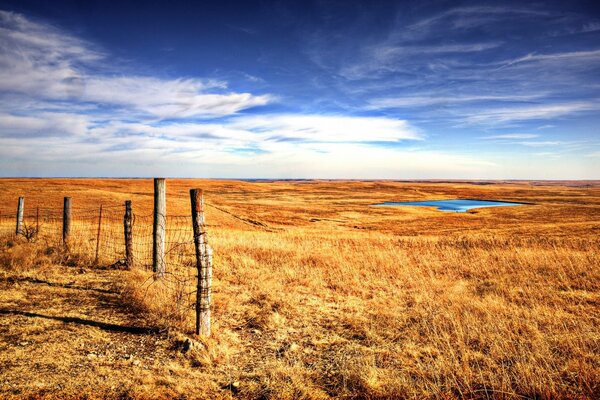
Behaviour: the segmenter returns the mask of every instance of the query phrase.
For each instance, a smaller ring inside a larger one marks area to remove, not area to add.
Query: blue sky
[[[600,179],[600,7],[593,2],[471,2],[229,1],[209,2],[165,1],[116,3],[87,1],[0,1],[0,176],[150,176],[248,178],[319,178]]]

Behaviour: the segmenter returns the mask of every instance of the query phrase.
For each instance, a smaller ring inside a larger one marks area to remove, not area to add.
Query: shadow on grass
[[[82,325],[96,327],[106,331],[136,334],[156,334],[161,332],[158,328],[149,328],[129,326],[125,326],[91,320],[75,317],[69,317],[51,316],[30,312],[6,309],[0,309],[0,315],[17,315],[55,320],[67,323],[74,323]]]
[[[92,291],[100,293],[109,294],[118,294],[119,292],[112,290],[80,286],[64,283],[52,282],[35,278],[29,277],[9,277],[9,278],[2,279],[8,283],[23,282],[38,284],[44,284],[53,287],[59,287],[78,290]]]

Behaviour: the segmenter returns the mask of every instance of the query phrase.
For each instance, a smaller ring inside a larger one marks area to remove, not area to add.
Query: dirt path
[[[180,391],[170,375],[184,373],[184,359],[178,359],[179,353],[173,346],[167,335],[147,326],[142,319],[122,305],[121,294],[124,271],[111,271],[74,267],[54,266],[38,272],[36,277],[0,270],[0,398],[116,398],[176,397]]]

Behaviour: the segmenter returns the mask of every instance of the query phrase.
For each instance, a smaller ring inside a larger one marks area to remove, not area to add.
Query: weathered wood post
[[[127,270],[133,268],[133,223],[132,208],[132,204],[131,200],[127,200],[125,203],[124,227],[125,249],[125,262]]]
[[[24,206],[24,197],[19,197],[18,202],[16,221],[16,235],[23,234],[24,234],[24,224],[23,220]]]
[[[39,207],[36,207],[36,227],[35,234],[36,236],[39,235],[40,230],[39,219]]]
[[[62,230],[63,245],[68,248],[69,244],[70,233],[71,227],[71,197],[64,197],[63,218],[63,232]]]
[[[153,271],[156,278],[163,278],[166,272],[165,253],[166,229],[166,183],[164,178],[154,178],[154,211],[153,234]]]
[[[211,326],[211,294],[212,272],[212,250],[208,242],[207,233],[205,227],[204,211],[203,192],[201,189],[191,189],[190,194],[192,218],[196,259],[197,275],[196,314],[196,319],[195,332],[197,335],[210,336]]]
[[[97,235],[96,246],[95,257],[95,261],[93,261],[97,264],[99,260],[99,253],[100,241],[101,233],[102,213],[102,203],[100,206],[98,222]]]

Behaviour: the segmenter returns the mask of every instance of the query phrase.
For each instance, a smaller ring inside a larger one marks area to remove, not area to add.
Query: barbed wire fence
[[[33,242],[40,242],[70,257],[84,257],[86,261],[103,268],[130,269],[134,268],[152,272],[153,282],[164,286],[175,303],[172,308],[183,318],[191,310],[196,309],[196,334],[210,336],[210,307],[212,272],[212,250],[208,242],[204,214],[203,192],[197,188],[190,191],[191,211],[189,215],[169,215],[166,211],[165,197],[166,187],[165,180],[158,177],[155,181],[155,201],[153,214],[136,213],[130,201],[120,204],[103,204],[96,207],[78,207],[66,196],[63,207],[48,207],[37,204],[27,207],[23,197],[19,198],[16,211],[0,210],[0,236],[11,236]]]

